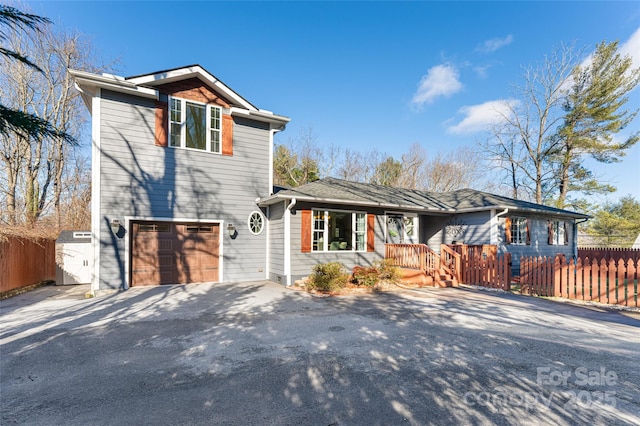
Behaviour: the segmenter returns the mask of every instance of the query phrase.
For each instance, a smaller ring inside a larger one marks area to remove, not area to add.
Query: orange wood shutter
[[[233,119],[231,115],[227,115],[223,114],[222,117],[222,155],[231,156],[233,155]]]
[[[531,243],[531,219],[527,218],[526,221],[526,245],[530,245]]]
[[[506,219],[505,217],[505,244],[510,244],[512,243],[512,239],[511,230],[512,222],[511,218],[507,217]]]
[[[311,230],[312,222],[312,214],[311,210],[301,210],[301,252],[306,253],[311,252],[312,247],[311,240],[312,234]]]
[[[367,252],[375,252],[375,214],[368,214],[367,217]]]
[[[155,106],[155,145],[157,146],[168,147],[168,103],[166,102],[156,101]]]

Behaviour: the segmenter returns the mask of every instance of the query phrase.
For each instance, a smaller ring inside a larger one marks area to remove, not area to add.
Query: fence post
[[[505,278],[505,290],[507,291],[511,291],[511,253],[506,253],[504,257],[504,261],[505,265],[504,266],[505,270],[504,274]]]
[[[638,274],[638,270],[640,267],[640,260],[636,261],[629,259],[627,263],[626,276],[627,282],[627,292],[625,304],[628,306],[638,306],[638,302],[636,298],[637,289],[636,284],[640,274]]]
[[[615,267],[616,271],[616,275],[615,282],[612,288],[610,288],[610,295],[613,289],[613,299],[615,304],[620,304],[625,298],[624,292],[625,276],[625,269],[624,260],[621,258],[619,258]],[[612,299],[610,298],[610,304]]]
[[[576,298],[579,300],[584,300],[584,293],[583,288],[585,280],[584,277],[584,266],[583,262],[581,258],[577,258],[576,265]]]
[[[522,294],[526,294],[527,271],[527,259],[521,255],[520,260],[519,268],[520,270],[520,291]]]
[[[561,255],[556,255],[554,259],[554,266],[553,270],[554,274],[553,285],[553,296],[558,297],[562,296],[561,271],[561,261],[560,263]]]
[[[571,299],[575,299],[575,267],[574,260],[575,259],[571,258],[568,263],[568,273],[567,284],[568,298]]]
[[[599,267],[598,286],[598,296],[597,301],[599,302],[606,303],[607,279],[607,262],[603,257],[600,261]]]
[[[608,265],[607,286],[607,299],[606,303],[612,304],[616,304],[616,297],[615,293],[616,287],[616,267],[615,260],[609,259]]]

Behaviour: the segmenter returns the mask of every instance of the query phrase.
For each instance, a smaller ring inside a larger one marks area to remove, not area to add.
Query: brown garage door
[[[144,286],[165,284],[211,282],[219,281],[219,249],[220,229],[219,224],[156,222],[133,222],[132,251],[132,286]]]

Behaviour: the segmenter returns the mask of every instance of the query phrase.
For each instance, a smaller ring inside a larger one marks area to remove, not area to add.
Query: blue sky
[[[640,4],[634,2],[209,2],[33,2],[27,3],[35,12],[49,17],[57,24],[91,35],[97,54],[107,59],[119,58],[117,73],[126,76],[199,63],[255,105],[292,118],[286,131],[278,136],[280,142],[297,135],[301,129],[312,128],[321,142],[363,151],[374,149],[399,157],[414,143],[420,143],[430,154],[445,153],[462,146],[474,146],[486,137],[479,131],[492,107],[512,97],[512,85],[521,82],[523,67],[539,62],[562,42],[592,49],[597,42],[619,40],[634,57],[635,66],[640,66]],[[600,176],[620,189],[608,201],[630,193],[640,200],[640,145],[633,148],[622,163],[611,165],[591,164]],[[629,107],[640,107],[640,88],[631,93]],[[625,134],[640,130],[640,117],[636,118]]]

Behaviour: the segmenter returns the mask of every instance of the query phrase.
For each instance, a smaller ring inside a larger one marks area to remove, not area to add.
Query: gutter
[[[376,207],[391,209],[400,209],[409,210],[428,213],[428,212],[439,213],[458,213],[453,209],[425,209],[424,207],[393,204],[379,203],[368,201],[342,200],[341,199],[319,198],[307,196],[286,196],[275,194],[271,196],[263,199],[257,205],[264,206],[274,204],[279,200],[295,199],[298,200],[318,203],[365,206]]]
[[[284,130],[284,126],[292,120],[288,117],[278,115],[268,112],[262,110],[254,111],[243,109],[236,107],[231,107],[230,110],[231,115],[238,115],[243,116],[254,119],[259,121],[266,122],[274,124],[280,124],[281,127],[277,129],[279,131]]]
[[[493,205],[495,206],[478,207],[463,209],[456,210],[456,213],[468,213],[502,208],[508,211],[512,210],[518,212],[525,212],[539,214],[550,215],[564,217],[570,217],[575,219],[584,218],[589,219],[590,216],[575,212],[566,211],[562,212],[551,211],[529,208],[517,208],[511,207],[499,206]],[[498,215],[504,214],[503,212]]]

